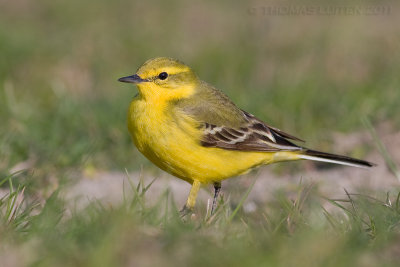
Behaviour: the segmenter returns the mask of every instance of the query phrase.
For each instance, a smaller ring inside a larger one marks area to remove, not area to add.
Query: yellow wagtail
[[[304,159],[327,162],[359,167],[372,167],[373,163],[353,158],[312,150],[297,145],[288,140],[303,141],[298,138],[266,124],[251,114],[238,108],[225,94],[199,78],[190,67],[175,59],[161,57],[148,60],[137,71],[135,75],[119,78],[120,82],[133,83],[137,85],[139,93],[131,102],[128,113],[128,127],[134,143],[140,152],[161,169],[175,176],[188,182],[192,185],[184,210],[193,210],[200,185],[213,183],[215,190],[212,213],[215,207],[222,180],[245,173],[256,166],[278,162]]]

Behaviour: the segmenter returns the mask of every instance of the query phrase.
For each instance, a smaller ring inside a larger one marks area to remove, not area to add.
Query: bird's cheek
[[[162,88],[154,84],[146,83],[148,84],[144,83],[137,86],[140,94],[145,97],[146,97],[147,100],[157,99],[161,97],[163,95],[165,95],[165,89]]]

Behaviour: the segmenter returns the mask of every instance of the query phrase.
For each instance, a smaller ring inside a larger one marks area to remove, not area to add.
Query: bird
[[[143,155],[161,169],[191,184],[191,188],[186,203],[181,212],[185,214],[193,212],[199,190],[202,186],[210,184],[214,185],[214,195],[211,211],[211,215],[215,211],[222,181],[226,179],[244,174],[259,166],[285,161],[304,160],[311,160],[367,168],[374,166],[371,162],[340,155],[310,149],[294,143],[305,141],[274,127],[270,126],[260,119],[236,106],[227,95],[208,83],[201,80],[191,68],[179,60],[166,57],[157,57],[146,61],[133,75],[119,78],[120,82],[136,84],[139,93],[134,97],[129,106],[127,120],[128,128],[134,144]]]

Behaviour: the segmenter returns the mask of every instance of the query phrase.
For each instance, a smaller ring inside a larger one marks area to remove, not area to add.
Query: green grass
[[[175,57],[192,66],[200,77],[226,92],[240,107],[253,113],[270,124],[306,139],[308,146],[325,150],[335,151],[332,132],[350,133],[370,130],[378,147],[392,171],[397,174],[398,165],[374,131],[382,122],[389,123],[395,131],[399,129],[400,96],[398,72],[400,68],[398,3],[379,2],[391,8],[392,15],[386,16],[268,16],[250,14],[248,8],[279,4],[275,2],[258,3],[205,1],[198,3],[151,1],[27,1],[0,2],[0,193],[0,259],[31,266],[110,266],[114,265],[171,266],[231,265],[378,266],[396,266],[398,262],[399,202],[396,187],[388,198],[385,192],[359,189],[364,195],[349,195],[345,201],[332,201],[320,195],[317,186],[301,183],[296,189],[298,196],[294,199],[278,189],[273,201],[258,204],[255,212],[244,212],[240,198],[222,201],[216,216],[208,220],[204,206],[199,205],[196,219],[182,222],[169,189],[161,194],[158,201],[148,201],[144,184],[125,184],[125,199],[121,205],[105,206],[101,201],[92,201],[82,211],[64,200],[63,194],[86,173],[137,171],[143,166],[145,170],[154,169],[134,148],[126,128],[126,110],[137,89],[115,81],[120,77],[131,74],[147,59],[157,56]],[[359,158],[376,149],[374,143],[363,143],[352,149]],[[274,169],[282,173],[292,173],[299,166],[278,164]],[[362,118],[369,122],[367,128],[362,122]],[[301,1],[305,5],[318,3]],[[375,179],[394,179],[390,176]]]
[[[21,256],[18,260],[19,264],[37,266],[152,266],[156,265],[169,266],[202,266],[206,265],[219,266],[260,266],[344,266],[396,266],[398,262],[397,249],[400,215],[400,193],[396,196],[382,196],[378,199],[365,195],[349,195],[343,200],[327,200],[325,207],[336,207],[335,212],[328,212],[321,204],[325,200],[317,195],[315,186],[311,184],[299,184],[296,190],[297,196],[292,200],[284,194],[276,194],[276,201],[267,203],[265,207],[249,213],[245,213],[242,206],[232,207],[229,202],[221,201],[215,215],[211,217],[200,212],[190,219],[183,221],[167,190],[154,205],[146,202],[146,191],[150,185],[128,183],[125,188],[125,196],[121,206],[107,207],[95,201],[82,210],[71,209],[59,196],[60,191],[55,192],[47,200],[43,207],[38,207],[32,203],[16,203],[15,196],[22,192],[23,188],[12,189],[10,194],[2,199],[1,208],[16,207],[17,211],[13,213],[5,209],[1,230],[3,251],[2,257],[9,258],[16,253]],[[12,177],[6,179],[12,188]],[[15,204],[3,205],[11,202]]]

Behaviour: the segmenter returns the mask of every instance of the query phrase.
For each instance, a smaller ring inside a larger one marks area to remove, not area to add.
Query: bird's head
[[[137,70],[136,74],[129,76],[120,78],[119,82],[133,83],[137,85],[141,96],[147,99],[156,99],[160,98],[169,99],[175,99],[187,97],[193,94],[199,80],[198,78],[191,68],[179,61],[171,58],[159,57],[147,61]]]

